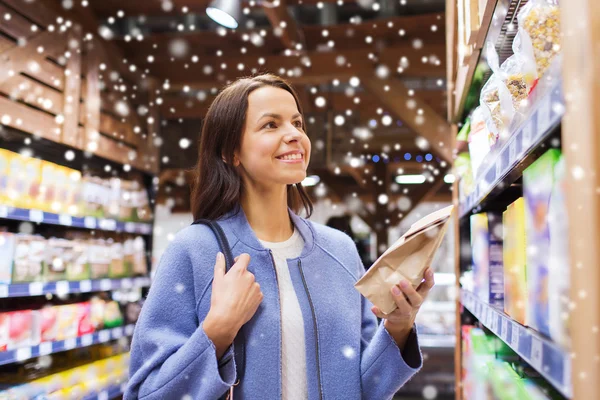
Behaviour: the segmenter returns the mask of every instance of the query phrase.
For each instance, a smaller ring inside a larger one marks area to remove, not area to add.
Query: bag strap
[[[234,258],[226,236],[220,225],[215,221],[204,219],[198,219],[191,224],[194,225],[207,225],[213,232],[219,245],[221,251],[224,255],[226,264],[226,272],[230,270],[234,263]],[[243,370],[243,364],[245,363],[244,344],[242,330],[240,330],[234,339],[234,351],[239,352],[241,364],[236,363],[236,369],[237,381],[226,394],[220,398],[227,399],[232,398],[233,386],[237,386],[241,379],[241,373]]]

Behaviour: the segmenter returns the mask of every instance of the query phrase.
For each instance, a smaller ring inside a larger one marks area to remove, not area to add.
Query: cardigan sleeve
[[[131,346],[130,379],[124,395],[124,399],[152,399],[181,398],[187,395],[191,398],[216,399],[223,395],[235,381],[236,377],[235,359],[233,355],[233,344],[218,361],[215,346],[205,333],[196,313],[196,300],[191,261],[184,246],[176,238],[162,256],[157,272],[135,328]]]
[[[362,296],[361,359],[360,369],[361,373],[361,381],[362,399],[391,399],[394,395],[411,377],[415,375],[422,366],[422,358],[418,343],[416,328],[411,331],[402,353],[398,347],[395,341],[384,326],[383,321],[378,325],[376,316],[371,311],[372,303],[366,298]],[[366,272],[357,254],[360,276]]]

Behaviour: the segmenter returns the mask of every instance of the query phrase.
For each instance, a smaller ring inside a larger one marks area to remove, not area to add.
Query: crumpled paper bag
[[[425,217],[412,225],[410,229],[385,252],[380,256],[362,278],[357,281],[354,286],[360,293],[368,299],[384,313],[388,314],[394,311],[397,307],[390,292],[392,287],[404,279],[408,280],[416,289],[422,281],[425,269],[430,265],[433,258],[443,239],[453,210],[453,206],[449,206]]]

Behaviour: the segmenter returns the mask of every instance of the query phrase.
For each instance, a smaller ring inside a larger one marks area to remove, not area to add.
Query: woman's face
[[[310,159],[311,143],[304,130],[304,120],[297,107],[293,95],[286,90],[270,86],[265,86],[251,92],[248,98],[248,107],[240,151],[236,155],[236,164],[242,171],[243,176],[253,182],[269,187],[273,185],[287,185],[302,182],[306,177],[306,170]]]

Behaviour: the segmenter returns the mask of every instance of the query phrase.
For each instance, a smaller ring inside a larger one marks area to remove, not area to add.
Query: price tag
[[[495,164],[495,180],[497,180],[501,178],[502,174],[502,158],[500,157],[498,157]]]
[[[100,228],[104,230],[108,230],[112,231],[116,230],[117,224],[115,220],[109,219],[103,219],[105,220],[101,220],[99,224]]]
[[[503,318],[502,318],[501,337],[503,340],[508,342],[508,330],[509,322],[507,319]]]
[[[109,279],[102,279],[100,282],[100,287],[101,291],[108,291],[112,289],[112,281]]]
[[[109,400],[109,397],[107,391],[103,390],[98,395],[98,400]]]
[[[33,282],[29,284],[29,292],[30,296],[38,296],[43,294],[44,284],[43,282]]]
[[[135,325],[127,325],[125,328],[125,332],[126,336],[132,336],[134,332],[135,327],[133,326]]]
[[[43,211],[39,210],[37,210],[31,209],[33,210],[29,210],[29,220],[32,222],[40,223],[43,222],[44,218],[44,214]]]
[[[514,164],[517,159],[517,150],[516,141],[512,139],[509,145],[509,166]]]
[[[4,206],[0,206],[0,218],[6,218],[8,215],[8,207]]]
[[[84,227],[88,229],[95,229],[96,227],[97,220],[95,218],[91,217],[85,217],[84,220]]]
[[[80,281],[79,284],[80,292],[91,292],[92,290],[92,284],[90,280],[82,280],[84,281]]]
[[[53,351],[53,346],[52,342],[42,342],[39,346],[39,352],[40,356],[45,355],[51,354]]]
[[[8,285],[1,284],[0,287],[0,298],[4,298],[8,297],[9,293],[9,289]]]
[[[121,281],[121,287],[124,289],[128,289],[132,287],[133,285],[133,283],[131,279],[129,278],[123,278]]]
[[[498,321],[499,317],[494,312],[493,314],[493,320],[492,324],[493,328],[493,331],[498,335],[500,334],[500,330],[498,325]]]
[[[109,341],[110,339],[110,331],[108,330],[103,330],[99,332],[98,337],[99,338],[99,342],[103,343]]]
[[[93,335],[91,334],[86,334],[81,337],[81,340],[82,346],[89,346],[93,344]]]
[[[60,281],[56,282],[56,294],[60,296],[63,296],[69,293],[70,293],[70,289],[69,282],[67,281]]]
[[[534,336],[532,336],[531,353],[531,365],[538,371],[542,371],[543,346],[543,342]]]
[[[142,234],[149,234],[151,231],[151,225],[147,224],[139,224],[141,225],[140,228]]]
[[[520,330],[518,324],[513,324],[512,327],[512,334],[510,344],[513,349],[517,351],[519,350],[519,345],[520,339],[519,334],[520,336]]]
[[[547,131],[550,126],[551,121],[550,120],[551,112],[551,108],[550,95],[545,95],[540,101],[539,107],[537,111],[537,136],[543,135]]]
[[[121,327],[117,327],[112,329],[112,335],[114,339],[118,339],[122,337],[123,335],[123,328]]]
[[[70,215],[64,214],[60,214],[59,217],[59,224],[66,226],[72,226],[72,218]]]
[[[65,340],[64,341],[64,348],[65,350],[69,350],[74,349],[77,345],[77,343],[76,338],[69,338]]]
[[[532,139],[532,125],[531,121],[528,121],[523,127],[521,134],[522,138],[522,145],[523,149],[528,149],[531,145],[533,140]]]
[[[563,367],[564,365],[563,372],[563,385],[570,393],[572,386],[572,380],[571,375],[572,377],[571,362],[571,358],[568,354],[563,357]]]
[[[30,347],[23,347],[17,349],[15,355],[16,361],[23,361],[31,358],[32,356],[32,348]]]
[[[125,222],[124,230],[129,233],[131,233],[135,232],[135,224],[131,222],[127,222],[126,224]]]

